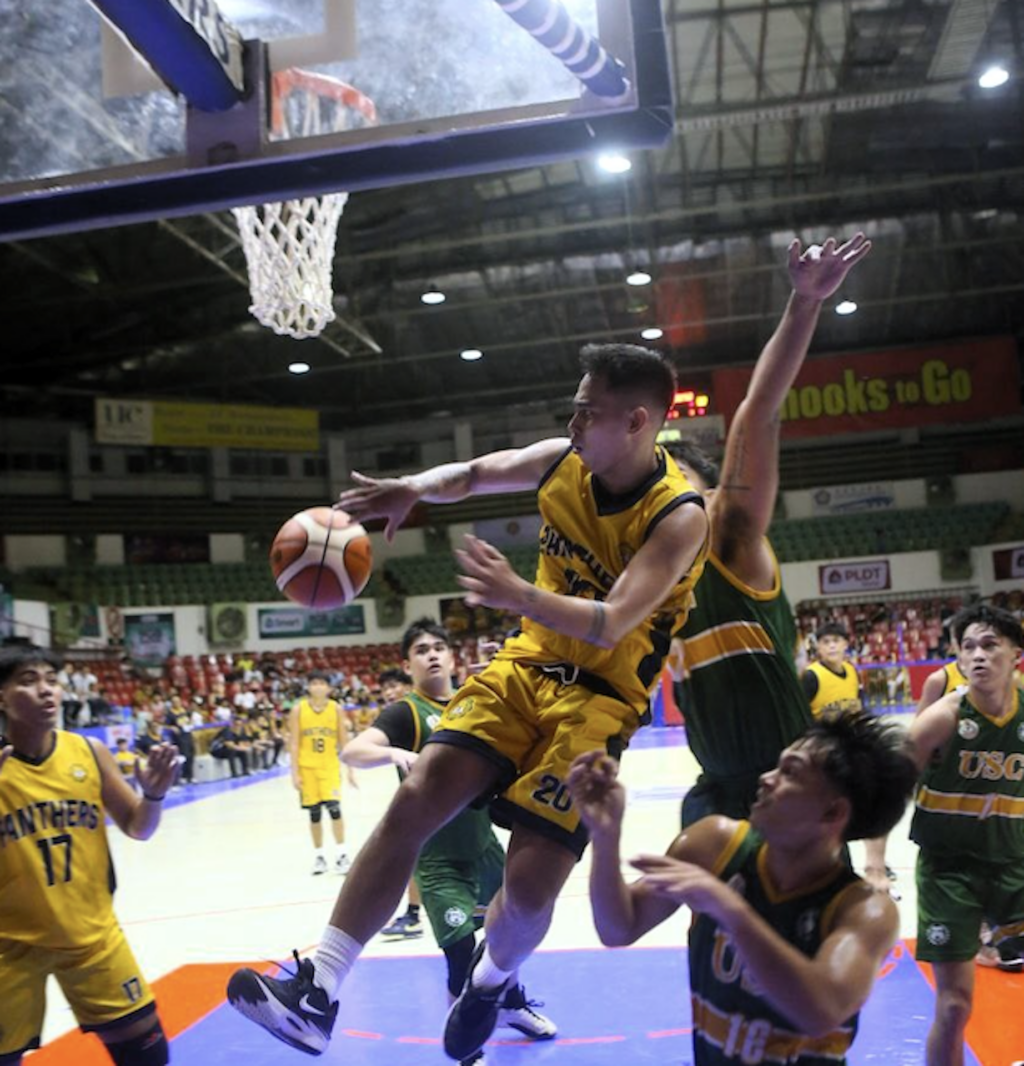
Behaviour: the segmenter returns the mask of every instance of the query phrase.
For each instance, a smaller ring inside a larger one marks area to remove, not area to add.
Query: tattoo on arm
[[[434,470],[431,475],[425,478],[422,498],[430,502],[443,502],[464,497],[472,492],[474,480],[472,468],[466,461],[442,465]]]
[[[595,643],[599,641],[603,633],[605,624],[605,606],[602,602],[596,601],[592,604],[593,608],[593,614],[590,627],[584,639],[587,643]]]

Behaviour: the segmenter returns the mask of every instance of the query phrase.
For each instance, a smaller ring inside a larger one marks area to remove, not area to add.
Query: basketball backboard
[[[659,0],[561,0],[563,15],[621,64],[621,92],[595,91],[516,21],[513,10],[548,5],[552,0],[312,0],[94,0],[9,0],[0,51],[0,239],[13,239],[142,221],[339,190],[354,191],[453,175],[499,170],[616,148],[647,147],[663,143],[672,130],[671,92]],[[376,105],[376,125],[359,122],[346,131],[272,139],[267,132],[269,80],[265,72],[298,65],[346,82]],[[216,53],[229,41],[238,46],[223,64],[227,97],[195,106],[171,91],[174,60],[191,73],[198,55],[176,56],[158,25],[143,49],[164,80],[153,74],[96,8],[116,20],[119,5],[133,16],[150,11],[193,20],[203,49]]]

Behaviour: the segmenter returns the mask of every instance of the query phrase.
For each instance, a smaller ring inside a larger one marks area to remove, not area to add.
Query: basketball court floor
[[[172,1061],[195,1066],[244,1063],[249,1066],[308,1061],[238,1016],[223,1000],[227,977],[239,963],[267,967],[314,948],[342,880],[337,875],[311,876],[312,855],[306,822],[285,770],[274,775],[178,790],[169,804],[159,834],[147,844],[130,841],[111,831],[119,882],[116,909],[145,973],[155,985],[164,1025],[172,1039]],[[688,915],[683,911],[631,949],[602,949],[593,928],[587,891],[586,856],[562,893],[549,937],[521,974],[529,994],[560,1026],[556,1040],[532,1046],[499,1029],[487,1051],[488,1066],[603,1066],[607,1064],[686,1064],[692,1060],[685,944]],[[422,939],[397,944],[373,940],[345,989],[333,1042],[321,1061],[359,1066],[444,1066],[439,1037],[446,1005],[443,960],[427,934]],[[912,946],[903,939],[887,961],[863,1016],[850,1062],[908,1066],[924,1063],[924,1042],[934,1003],[928,970],[914,962]],[[625,852],[663,851],[676,831],[681,796],[696,777],[696,765],[678,728],[644,732],[623,759],[623,777],[629,792]],[[978,969],[976,1012],[969,1031],[968,1066],[1006,1066],[1024,1056],[1024,976]],[[33,1066],[89,1066],[109,1062],[93,1038],[78,1034],[67,1006],[51,982],[44,1050],[30,1058]],[[385,768],[358,773],[358,791],[347,786],[344,801],[351,854],[365,839],[397,784],[392,770]],[[898,873],[903,937],[915,932],[914,848],[907,840],[908,818],[892,836],[889,860]]]

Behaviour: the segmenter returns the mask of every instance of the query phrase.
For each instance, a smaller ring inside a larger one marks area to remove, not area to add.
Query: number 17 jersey
[[[108,846],[99,765],[86,738],[57,730],[53,752],[37,761],[14,754],[0,770],[0,943],[10,941],[58,950],[87,946],[107,936],[116,923],[113,911],[113,870]]]

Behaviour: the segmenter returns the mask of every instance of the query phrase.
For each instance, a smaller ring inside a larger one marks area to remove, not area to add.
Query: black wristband
[[[153,796],[143,791],[141,796],[146,800],[155,803],[162,803],[165,797],[166,796]]]

